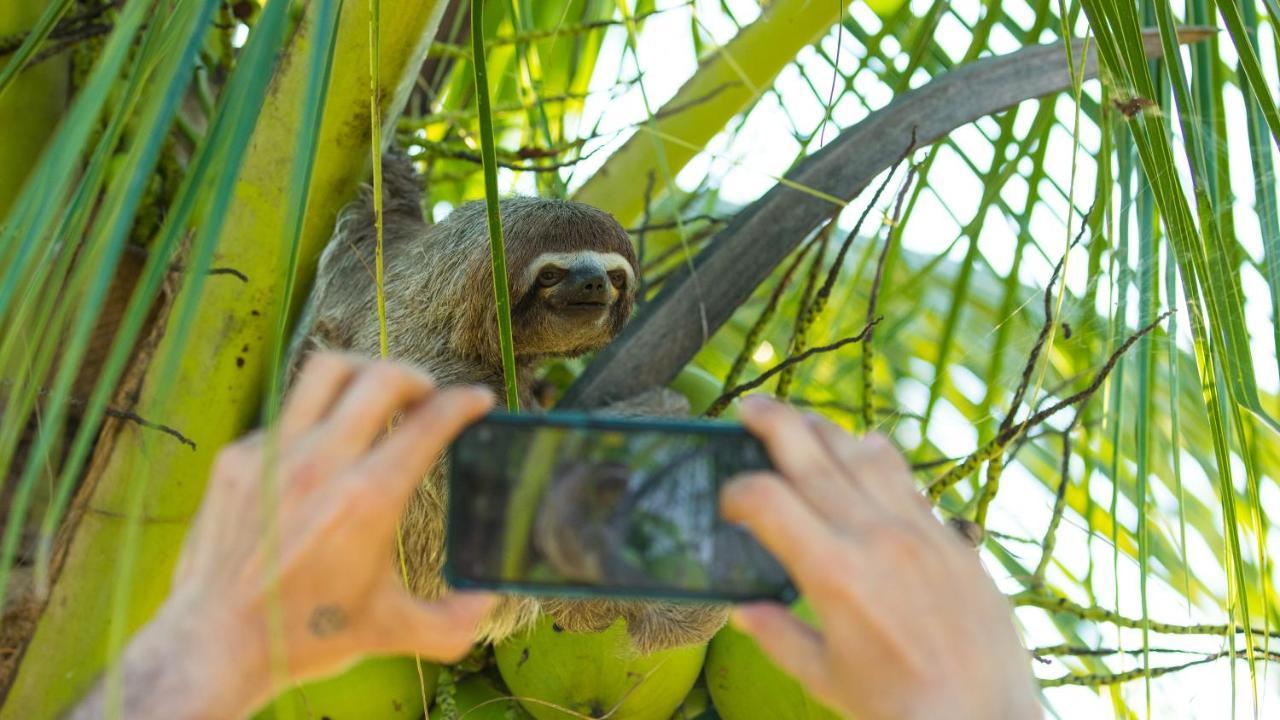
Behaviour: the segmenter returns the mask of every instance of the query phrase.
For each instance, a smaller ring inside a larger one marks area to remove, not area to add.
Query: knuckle
[[[333,373],[354,365],[353,360],[344,354],[327,350],[323,350],[314,353],[308,357],[303,366],[302,375],[328,374]]]
[[[912,563],[922,560],[928,552],[925,539],[917,529],[904,522],[885,520],[859,530],[859,539],[879,554],[883,554],[905,563]]]
[[[430,379],[422,373],[402,363],[387,359],[379,359],[371,364],[367,372],[379,387],[404,387],[419,388],[431,386]]]
[[[344,508],[344,513],[354,518],[359,518],[363,526],[369,519],[383,515],[387,509],[386,497],[375,483],[368,482],[361,478],[354,478],[348,485],[343,493],[342,504]]]
[[[842,595],[856,591],[857,582],[853,579],[858,577],[859,554],[846,542],[836,541],[823,544],[810,550],[806,565],[811,571],[807,573],[814,586],[823,588],[826,592]]]
[[[810,555],[815,566],[827,568],[832,571],[823,575],[833,582],[842,580],[847,574],[838,571],[849,567],[854,558],[854,553],[842,542],[831,542],[814,549]]]
[[[288,481],[291,486],[306,490],[313,488],[322,483],[328,474],[329,463],[321,458],[317,453],[303,453],[294,457],[289,464]]]

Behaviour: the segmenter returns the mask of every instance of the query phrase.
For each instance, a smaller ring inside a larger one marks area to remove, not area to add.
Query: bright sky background
[[[680,187],[691,189],[709,172],[725,201],[746,205],[772,187],[800,149],[789,132],[788,113],[802,129],[815,127],[824,109],[793,66],[777,79],[786,110],[772,94],[761,100],[736,136],[720,135],[675,178]],[[689,31],[692,12],[717,43],[726,43],[736,31],[715,1],[699,0],[695,7],[659,0],[658,7],[675,9],[649,18],[639,39],[638,52],[650,105],[657,109],[695,71],[696,59]],[[903,236],[904,247],[927,256],[943,252],[978,205],[981,190],[972,172],[954,152],[943,150],[928,179],[944,196],[926,192]],[[597,122],[608,146],[577,166],[571,179],[571,188],[585,180],[646,116],[638,88],[621,95],[606,91],[618,77],[634,74],[633,58],[624,49],[625,33],[609,31],[599,57],[623,59],[622,71],[605,61],[596,69],[595,95],[587,104],[582,122],[585,129]],[[1231,680],[1226,660],[1154,680],[1152,716],[1164,718],[1227,718],[1231,708]],[[1041,537],[1054,501],[1042,484],[1015,465],[1006,472],[990,526],[1019,537]],[[1236,230],[1249,253],[1262,257],[1247,152],[1243,105],[1237,92],[1227,91],[1230,152],[1234,158],[1232,185],[1237,195]],[[1048,253],[1059,252],[1068,242],[1067,200],[1060,192],[1046,188],[1044,201],[1032,218],[1031,231]],[[1159,582],[1149,584],[1151,617],[1171,622],[1225,622],[1225,613],[1217,608],[1187,608],[1182,600]],[[1065,688],[1048,691],[1052,709],[1065,718],[1110,717],[1111,700],[1086,689]],[[988,220],[978,243],[997,270],[1008,268],[1018,227],[1002,216]],[[971,426],[956,414],[941,413],[929,436],[943,449],[967,454],[977,441]],[[1082,574],[1088,559],[1087,534],[1069,515],[1059,532],[1056,556],[1065,567]],[[1251,328],[1266,328],[1273,320],[1263,277],[1251,270],[1245,273],[1246,310]],[[1077,205],[1085,204],[1095,185],[1090,153],[1098,147],[1099,132],[1086,118],[1079,134],[1083,150],[1076,179]],[[1059,127],[1045,157],[1051,174],[1063,188],[1069,187],[1073,147],[1070,132]],[[1197,574],[1220,593],[1226,590],[1220,560],[1201,542],[1189,537],[1188,559]],[[1267,334],[1256,332],[1254,354],[1259,385],[1268,393],[1277,392],[1278,368]],[[995,123],[988,118],[954,133],[981,168],[989,161],[986,136],[992,136]],[[826,129],[827,141],[868,114],[856,97],[836,98],[833,124]],[[1020,612],[1030,645],[1060,643],[1060,638],[1040,610]],[[1113,596],[1110,546],[1098,540],[1092,544],[1100,603]],[[1139,617],[1137,565],[1121,560],[1121,612]],[[955,59],[967,49],[968,31],[948,15],[934,36]],[[1052,259],[1033,253],[1023,265],[1023,282],[1041,288],[1052,268]],[[1280,712],[1280,673],[1259,676],[1264,697],[1261,718]],[[1086,285],[1085,249],[1079,247],[1068,260],[1066,287],[1080,294]],[[1210,481],[1194,462],[1183,462],[1186,491],[1211,498]],[[1237,662],[1236,697],[1239,717],[1251,716],[1248,665]],[[799,56],[811,78],[828,82],[831,66],[809,47]],[[876,108],[888,102],[892,94],[865,74],[857,87]],[[861,62],[861,45],[846,35],[838,57],[847,70]],[[1017,50],[1021,44],[998,26],[989,44],[998,54]],[[1152,645],[1217,652],[1220,641],[1168,642],[1157,638]],[[854,2],[848,12],[870,32],[880,21],[862,2]],[[756,18],[759,10],[749,0],[726,1],[743,25]],[[1273,479],[1264,483],[1264,504],[1273,517],[1280,516],[1280,494]],[[1016,176],[1001,191],[1016,208],[1026,196],[1026,182]],[[1175,499],[1154,482],[1154,502],[1176,521]],[[1144,689],[1141,680],[1123,685],[1124,697],[1141,713]],[[1069,129],[1075,106],[1065,94],[1058,100],[1057,116]],[[972,22],[981,14],[978,1],[952,3],[961,16]],[[508,172],[506,187],[533,193],[532,178],[527,173],[516,183]],[[1005,10],[1026,27],[1032,15],[1017,1]],[[1122,505],[1119,515],[1127,526],[1135,525],[1136,508]],[[1195,656],[1164,655],[1152,664],[1179,664]],[[1139,647],[1141,635],[1135,630],[1122,636],[1125,648]],[[992,562],[993,573],[1009,590],[1019,588]],[[1045,678],[1064,673],[1062,665],[1036,667]],[[828,54],[836,54],[835,31],[823,41]],[[898,399],[907,407],[925,402],[906,393]],[[1263,57],[1270,77],[1276,76],[1274,55]],[[1114,630],[1096,643],[1115,647]],[[928,7],[928,0],[913,0],[918,15]],[[1030,112],[1019,115],[1018,128],[1025,131]],[[952,258],[958,262],[966,249],[958,243]],[[1191,335],[1183,312],[1181,339]],[[1096,490],[1110,494],[1103,483],[1094,483]],[[1097,92],[1096,82],[1090,82],[1085,92]],[[1273,542],[1271,552],[1280,556],[1280,545]],[[913,85],[928,81],[922,72]],[[1131,661],[1116,669],[1138,667]],[[1264,34],[1262,47],[1273,46]],[[845,215],[856,217],[859,205]]]

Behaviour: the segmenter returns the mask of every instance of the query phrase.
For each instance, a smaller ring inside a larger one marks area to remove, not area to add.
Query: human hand
[[[366,362],[335,354],[318,354],[307,363],[283,408],[275,437],[260,430],[223,449],[216,459],[204,503],[183,548],[171,595],[155,619],[132,642],[125,658],[125,717],[240,716],[276,692],[272,651],[281,651],[288,679],[299,680],[332,672],[363,654],[418,653],[426,659],[448,661],[461,657],[471,647],[477,622],[492,607],[492,596],[456,593],[431,603],[414,598],[403,586],[393,564],[396,526],[406,502],[449,441],[490,407],[493,397],[486,391],[469,387],[436,391],[428,378],[406,366],[386,361]],[[388,423],[399,411],[404,413],[396,428],[387,434]]]
[[[743,524],[779,559],[818,615],[821,631],[803,624],[778,603],[754,603],[735,608],[732,622],[754,638],[775,663],[801,680],[817,697],[858,720],[937,718],[985,720],[1042,717],[1027,658],[1012,623],[1010,606],[985,573],[974,551],[932,516],[926,501],[915,491],[906,462],[882,435],[855,439],[833,423],[757,395],[743,400],[741,414],[745,426],[764,442],[778,472],[748,473],[727,485],[720,500],[725,518]]]

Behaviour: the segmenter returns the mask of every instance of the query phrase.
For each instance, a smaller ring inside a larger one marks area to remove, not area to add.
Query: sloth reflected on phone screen
[[[777,596],[788,584],[785,572],[744,530],[720,518],[717,500],[721,486],[739,472],[770,467],[762,448],[735,435],[655,429],[616,431],[594,427],[504,426],[497,424],[479,429],[475,443],[459,443],[454,461],[466,487],[455,506],[462,525],[486,530],[466,533],[458,546],[458,566],[471,581],[518,589],[552,591],[558,587],[587,593],[715,599]]]

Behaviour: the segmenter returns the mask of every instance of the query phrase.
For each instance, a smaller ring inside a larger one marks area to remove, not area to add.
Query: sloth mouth
[[[602,301],[580,301],[566,303],[566,307],[582,309],[599,309],[608,307],[609,303]]]

